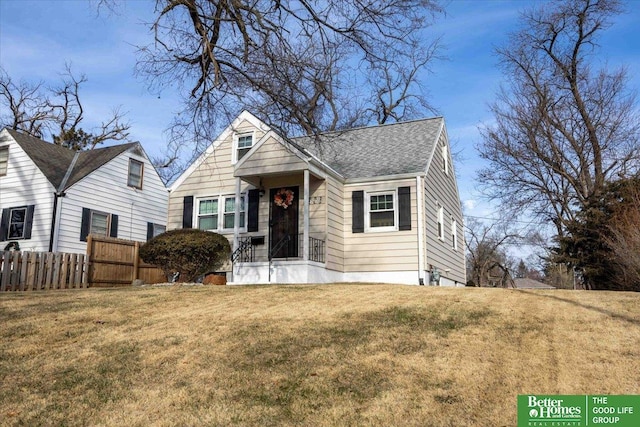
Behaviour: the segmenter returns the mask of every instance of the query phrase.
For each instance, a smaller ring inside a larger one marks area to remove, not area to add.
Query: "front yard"
[[[183,426],[219,425],[294,426],[374,425],[379,426],[515,426],[517,394],[640,394],[640,294],[574,291],[536,291],[372,285],[325,285],[319,286],[190,287],[184,286],[0,294],[0,425]]]

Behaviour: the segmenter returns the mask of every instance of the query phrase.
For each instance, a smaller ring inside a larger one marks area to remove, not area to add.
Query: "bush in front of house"
[[[192,282],[206,273],[218,269],[229,258],[230,250],[230,245],[226,237],[216,233],[194,229],[179,229],[166,232],[151,239],[140,248],[140,256],[143,261],[161,268],[169,278],[178,271],[179,275],[177,282]]]

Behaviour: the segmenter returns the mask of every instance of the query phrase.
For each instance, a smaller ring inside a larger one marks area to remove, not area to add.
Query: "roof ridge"
[[[444,119],[444,116],[437,116],[433,117],[417,119],[413,119],[405,121],[389,123],[378,124],[370,125],[365,125],[346,129],[329,131],[320,133],[315,136],[323,136],[333,134],[342,134],[354,131],[368,129],[374,129],[387,127],[391,127],[397,125],[404,125],[412,123],[428,121],[442,119]],[[290,139],[302,139],[314,137],[313,135],[300,135],[302,136],[290,137]]]

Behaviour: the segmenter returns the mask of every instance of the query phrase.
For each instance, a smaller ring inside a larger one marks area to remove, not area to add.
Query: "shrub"
[[[140,248],[140,257],[145,262],[157,266],[163,270],[168,277],[175,272],[180,272],[178,282],[192,282],[205,273],[216,270],[228,259],[230,252],[230,246],[226,237],[216,233],[194,229],[178,229],[163,233],[150,240]]]

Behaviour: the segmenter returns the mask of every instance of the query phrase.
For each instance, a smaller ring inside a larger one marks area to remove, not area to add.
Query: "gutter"
[[[58,188],[54,191],[54,195],[51,226],[48,252],[54,252],[54,249],[57,250],[57,233],[59,226],[61,216],[59,210],[59,206],[58,199],[66,196],[64,190],[70,177],[74,167],[80,155],[80,151],[77,151],[74,156]]]
[[[407,173],[388,175],[371,177],[355,178],[349,178],[345,180],[344,184],[345,188],[347,186],[373,182],[390,181],[404,179],[413,179],[417,177],[422,177],[426,176],[426,172],[411,172]]]

